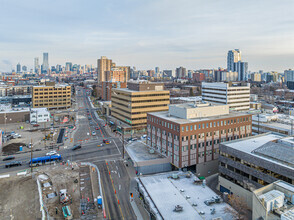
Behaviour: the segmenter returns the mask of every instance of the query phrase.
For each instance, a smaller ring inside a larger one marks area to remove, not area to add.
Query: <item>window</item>
[[[197,125],[195,123],[194,128],[194,130],[197,130]]]
[[[203,130],[205,128],[205,124],[203,122],[202,126]]]
[[[219,128],[219,122],[218,120],[217,125]]]
[[[186,131],[189,131],[189,126],[186,126]]]
[[[226,119],[224,122],[224,125],[226,125]]]
[[[184,127],[182,127],[182,132],[184,132]]]
[[[210,128],[212,128],[212,122],[210,122]]]
[[[199,129],[201,129],[201,124],[199,124]]]
[[[171,129],[173,129],[173,125],[172,124],[170,125]]]
[[[216,122],[214,122],[214,127],[216,127]]]
[[[207,123],[206,126],[207,129],[209,127],[209,123]]]
[[[221,126],[223,126],[223,121],[221,121]]]
[[[191,132],[193,129],[193,125],[191,125],[190,128]]]

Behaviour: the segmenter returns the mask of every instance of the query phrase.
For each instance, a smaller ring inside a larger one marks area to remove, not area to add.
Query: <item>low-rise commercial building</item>
[[[67,84],[56,84],[53,82],[46,82],[45,85],[34,86],[33,88],[32,105],[33,108],[43,108],[45,107],[49,109],[63,109],[70,108],[71,106],[71,86]]]
[[[30,117],[30,123],[34,123],[49,122],[50,120],[50,113],[47,108],[31,108]]]
[[[251,115],[246,113],[234,112],[229,112],[229,106],[209,103],[185,103],[187,104],[169,105],[169,111],[148,113],[147,122],[147,144],[169,157],[172,164],[179,168],[196,166],[196,172],[203,176],[207,176],[218,171],[218,155],[219,143],[224,141],[237,139],[250,136],[251,134]]]
[[[233,209],[205,184],[205,179],[203,182],[190,172],[181,172],[175,171],[173,172],[167,172],[159,174],[145,176],[141,176],[137,178],[138,189],[139,195],[142,199],[144,206],[150,215],[150,219],[163,220],[163,219],[172,220],[187,219],[200,220],[204,219],[215,220],[233,220],[234,218],[231,213],[223,211],[226,209]]]
[[[140,130],[145,131],[147,124],[147,113],[152,112],[164,111],[168,110],[168,106],[170,101],[169,91],[165,91],[163,83],[153,83],[145,81],[140,81],[138,82],[128,82],[128,89],[118,88],[112,90],[112,97],[111,95],[112,107],[111,111],[113,117],[125,123],[130,126],[134,130]]]
[[[205,101],[222,104],[228,104],[231,110],[240,111],[248,111],[250,107],[250,83],[241,82],[217,83],[210,83],[202,82],[202,100]]]
[[[288,183],[280,180],[273,183],[263,187],[254,191],[253,192],[253,200],[252,219],[274,220],[277,219],[286,220],[290,220],[294,219],[294,185]]]
[[[252,191],[274,182],[278,180],[282,180],[291,184],[294,184],[294,149],[293,147],[294,141],[292,137],[285,137],[277,134],[268,133],[250,137],[240,140],[236,140],[220,144],[219,169],[219,191],[231,193],[242,197],[246,200],[249,207],[252,207]]]

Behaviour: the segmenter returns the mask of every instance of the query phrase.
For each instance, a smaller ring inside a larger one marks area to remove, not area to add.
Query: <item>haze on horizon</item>
[[[273,0],[249,0],[245,1],[225,0],[221,1],[217,0],[204,1],[196,0],[158,0],[154,1],[140,0],[89,0],[85,1],[75,0],[25,0],[2,0],[0,4],[0,71],[11,71],[19,61],[23,65],[27,65],[30,70],[33,66],[34,57],[39,57],[40,64],[42,64],[42,52],[49,52],[49,66],[59,64],[63,65],[68,61],[79,64],[90,64],[97,65],[97,59],[101,56],[106,56],[114,60],[117,64],[135,66],[139,69],[153,69],[158,66],[162,69],[174,69],[180,65],[190,69],[226,67],[227,50],[238,48],[242,51],[242,60],[249,62],[249,70],[280,71],[294,67],[293,63],[294,57],[294,16],[292,16],[294,5],[294,0],[277,1]]]

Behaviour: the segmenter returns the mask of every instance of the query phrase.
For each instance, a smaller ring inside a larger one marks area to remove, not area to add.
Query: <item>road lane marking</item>
[[[102,190],[103,196],[104,197],[103,200],[105,200],[104,206],[108,207],[106,208],[108,213],[109,219],[111,219],[108,205],[107,204],[106,198],[103,185],[103,181],[101,181]]]
[[[114,143],[118,150],[121,156],[121,153],[115,141],[113,140]]]
[[[117,192],[116,191],[114,185],[113,180],[110,174],[109,176],[111,180],[114,192]],[[122,216],[122,219],[124,219],[124,217],[120,204],[118,203],[119,208]],[[109,173],[110,173],[109,170],[109,168],[105,160],[105,163],[107,167]],[[117,194],[115,193],[115,195],[118,202],[119,200]]]
[[[107,155],[95,157],[85,159],[77,160],[76,159],[77,162],[88,161],[90,159],[97,159],[95,158],[99,159],[97,158],[102,158],[116,156],[120,156],[120,154],[110,154],[112,155]],[[75,153],[74,155],[76,155]]]

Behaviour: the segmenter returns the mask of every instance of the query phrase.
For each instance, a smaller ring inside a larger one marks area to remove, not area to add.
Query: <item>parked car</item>
[[[7,168],[17,166],[21,166],[22,164],[22,162],[18,161],[12,161],[10,162],[5,164],[6,169]]]
[[[140,138],[144,139],[148,136],[146,135],[142,135],[142,137]]]
[[[55,151],[51,151],[47,153],[46,152],[46,156],[50,156],[55,155],[58,153]]]
[[[76,145],[72,147],[73,152],[74,151],[80,149],[81,149],[82,146],[79,144],[80,145]]]
[[[11,160],[15,159],[15,156],[8,156],[4,158],[3,157],[3,161]]]
[[[21,138],[22,136],[20,134],[16,133],[12,135],[14,136],[12,137],[17,138]]]
[[[37,124],[34,124],[33,127],[39,127],[41,125]]]
[[[94,131],[92,131],[92,136],[96,136],[96,132]]]
[[[135,138],[130,139],[133,141],[137,141],[139,139]]]
[[[100,128],[99,127],[95,127],[95,130],[99,130]]]

